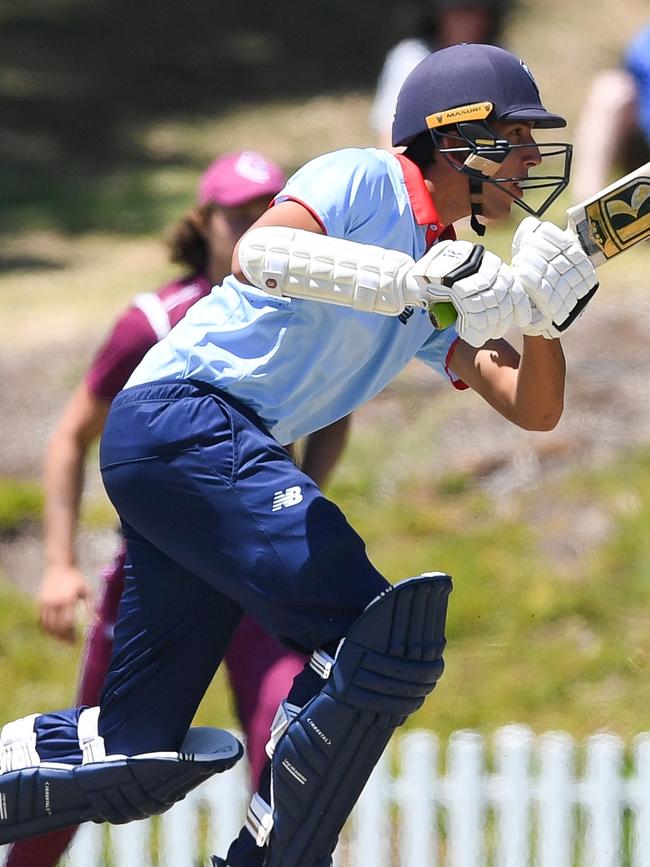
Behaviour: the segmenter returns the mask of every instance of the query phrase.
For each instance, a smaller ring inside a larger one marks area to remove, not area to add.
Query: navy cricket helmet
[[[424,134],[430,135],[436,148],[453,168],[469,176],[473,218],[472,225],[478,231],[475,215],[480,214],[482,182],[500,185],[516,181],[522,189],[543,189],[551,187],[551,191],[536,208],[516,198],[503,188],[521,208],[539,217],[568,185],[572,146],[566,142],[537,144],[541,160],[552,157],[559,158],[561,167],[553,174],[516,178],[499,175],[500,165],[511,150],[529,145],[512,144],[498,135],[490,125],[493,120],[530,123],[534,128],[558,128],[566,126],[566,120],[543,107],[535,80],[524,62],[509,52],[493,45],[475,44],[460,44],[433,52],[418,64],[406,79],[398,95],[392,131],[392,145],[407,147]]]

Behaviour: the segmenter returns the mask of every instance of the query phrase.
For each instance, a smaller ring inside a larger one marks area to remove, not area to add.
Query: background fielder
[[[78,566],[75,543],[85,465],[90,447],[102,429],[111,402],[147,351],[172,328],[195,302],[204,297],[228,274],[235,241],[267,207],[269,199],[281,189],[285,181],[281,168],[254,151],[238,151],[221,156],[208,167],[200,179],[196,207],[175,226],[169,238],[170,260],[184,269],[185,274],[153,293],[140,293],[119,318],[96,355],[90,369],[69,400],[53,433],[46,460],[45,487],[45,544],[47,564],[39,593],[40,622],[47,632],[63,640],[74,640],[78,601],[90,602],[91,588]],[[240,725],[245,736],[253,788],[257,783],[266,758],[264,749],[276,707],[305,663],[304,657],[285,648],[268,636],[254,620],[244,617],[232,641],[225,659]],[[75,704],[92,706],[98,704],[113,645],[113,632],[124,584],[125,550],[123,543],[111,564],[101,574],[98,598],[91,613]],[[56,864],[72,839],[74,827],[13,844],[6,858],[6,867],[49,867]],[[340,455],[349,421],[345,419],[307,439],[303,460],[306,471],[322,485]]]

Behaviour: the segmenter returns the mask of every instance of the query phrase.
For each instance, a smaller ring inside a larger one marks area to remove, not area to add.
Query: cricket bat
[[[575,234],[585,252],[596,268],[642,241],[650,238],[650,161],[589,198],[567,210],[567,229]],[[451,302],[440,302],[433,305],[430,310],[441,328],[455,322],[456,312]]]
[[[596,268],[650,236],[650,161],[591,197],[567,210],[568,228],[577,236],[581,245]]]

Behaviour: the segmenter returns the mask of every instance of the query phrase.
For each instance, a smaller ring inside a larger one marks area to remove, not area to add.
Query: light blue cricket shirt
[[[148,352],[125,386],[166,379],[195,379],[209,383],[252,409],[276,439],[285,445],[346,415],[381,391],[412,358],[417,357],[446,377],[446,360],[457,335],[454,327],[436,331],[426,311],[414,310],[410,316],[390,317],[307,300],[277,299],[230,276],[194,305],[169,334]],[[403,251],[418,260],[442,229],[419,170],[408,160],[378,149],[345,149],[315,158],[293,175],[275,202],[291,199],[301,202],[318,220],[328,235]]]

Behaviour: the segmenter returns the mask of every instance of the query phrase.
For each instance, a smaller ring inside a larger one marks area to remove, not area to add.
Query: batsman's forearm
[[[563,413],[566,373],[566,365],[564,353],[559,340],[549,340],[543,337],[525,336],[519,365],[514,399],[517,424],[526,429],[531,430],[545,431],[553,429],[559,421]]]

